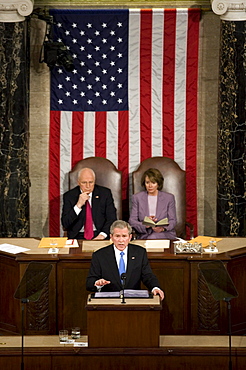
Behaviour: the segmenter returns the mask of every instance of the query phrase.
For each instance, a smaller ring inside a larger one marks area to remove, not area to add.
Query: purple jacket
[[[145,216],[150,216],[148,204],[148,196],[147,191],[143,191],[132,196],[132,208],[129,220],[129,224],[136,230],[139,235],[139,239],[175,239],[176,237],[175,227],[177,222],[176,217],[176,213],[175,200],[174,195],[163,191],[158,191],[156,216],[158,220],[160,220],[167,217],[169,221],[169,225],[165,227],[166,231],[159,233],[154,232],[152,228],[146,228],[142,223]]]

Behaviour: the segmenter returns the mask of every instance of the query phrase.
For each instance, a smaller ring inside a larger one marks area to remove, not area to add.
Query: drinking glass
[[[73,327],[71,333],[71,335],[72,339],[76,339],[80,338],[80,328],[78,327]]]
[[[68,341],[68,330],[60,330],[59,332],[59,336],[60,342],[63,342],[64,343]]]

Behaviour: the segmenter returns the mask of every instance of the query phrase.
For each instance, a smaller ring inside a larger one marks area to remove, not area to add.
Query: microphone
[[[120,277],[122,282],[122,286],[121,303],[125,303],[124,290],[126,278],[127,277],[126,273],[122,273]]]
[[[124,284],[127,276],[126,273],[122,273],[121,275],[121,279],[123,283],[124,281]]]

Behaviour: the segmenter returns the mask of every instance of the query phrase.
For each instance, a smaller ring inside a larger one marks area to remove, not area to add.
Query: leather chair
[[[117,211],[117,218],[120,219],[122,218],[122,174],[115,166],[111,161],[105,158],[99,157],[89,157],[79,161],[73,168],[69,173],[69,189],[71,189],[78,185],[78,173],[81,169],[86,167],[90,168],[95,172],[96,176],[96,183],[99,185],[104,186],[110,189],[112,193],[114,199],[114,203]]]
[[[151,168],[155,168],[159,170],[162,174],[164,178],[163,191],[171,193],[175,196],[177,221],[176,230],[177,236],[182,238],[186,238],[186,227],[190,228],[189,229],[190,237],[194,237],[194,228],[192,224],[186,222],[186,175],[185,171],[181,169],[177,163],[173,160],[169,158],[165,157],[152,157],[142,161],[137,170],[132,173],[132,182],[133,194],[137,193],[146,189],[141,186],[141,179],[143,174],[147,169]]]

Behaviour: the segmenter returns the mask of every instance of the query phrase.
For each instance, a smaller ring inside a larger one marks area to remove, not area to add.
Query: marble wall
[[[218,210],[217,222],[219,235],[241,236],[245,236],[246,230],[246,196],[245,192],[246,160],[246,116],[245,112],[246,90],[246,57],[245,53],[246,45],[246,21],[240,21],[234,22],[222,21],[221,46],[220,79],[219,119],[218,124],[218,198],[217,206]]]
[[[28,166],[29,102],[29,57],[28,28],[28,23],[7,23],[1,22],[0,25],[0,126],[0,237],[26,237],[29,233],[29,181]]]
[[[199,91],[198,151],[198,161],[197,165],[198,177],[197,189],[198,193],[198,233],[206,235],[216,235],[216,220],[217,180],[217,134],[219,55],[220,39],[220,18],[210,11],[202,12],[201,25],[200,46]],[[44,63],[39,64],[40,51],[45,31],[45,24],[42,20],[32,19],[31,24],[31,73],[30,78],[31,82],[30,93],[30,153],[29,160],[31,184],[30,193],[30,236],[37,237],[48,236],[48,225],[47,221],[48,213],[48,155],[49,133],[49,69]]]

